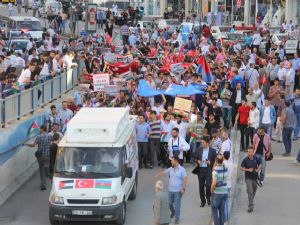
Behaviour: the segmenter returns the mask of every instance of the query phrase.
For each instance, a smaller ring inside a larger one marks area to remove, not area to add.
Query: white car
[[[181,25],[179,21],[176,19],[159,19],[157,22],[157,27],[160,29],[165,29],[168,31],[166,32],[172,33],[176,30],[179,29],[180,25]]]
[[[62,3],[58,1],[53,0],[49,0],[43,5],[45,6],[40,6],[40,8],[38,10],[38,16],[41,17],[47,17],[47,11],[48,7],[51,7],[53,11],[53,16],[57,16],[58,14],[63,12],[63,10]]]
[[[153,29],[153,25],[155,26],[153,21],[138,21],[137,25],[139,24],[142,31],[145,29],[147,30],[151,30]],[[132,33],[134,31],[137,26],[135,27],[129,27],[129,29]]]
[[[299,40],[285,33],[276,33],[272,35],[271,40],[272,44],[274,44],[277,46],[283,44],[285,52],[287,55],[293,54],[297,52],[299,48]],[[260,52],[264,54],[266,53],[266,41],[265,39],[261,42],[260,47]]]

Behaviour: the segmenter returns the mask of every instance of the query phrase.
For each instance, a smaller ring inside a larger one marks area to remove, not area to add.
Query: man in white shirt
[[[245,76],[246,80],[248,80],[250,88],[253,88],[254,87],[254,83],[258,82],[259,80],[259,75],[258,71],[254,68],[254,64],[252,63],[250,63],[250,69],[249,69],[245,72]]]
[[[190,150],[190,146],[185,140],[185,139],[179,136],[179,129],[176,127],[172,129],[172,136],[169,140],[168,142],[169,160],[171,160],[173,156],[174,155],[178,155],[180,163],[180,165],[183,165],[183,152],[186,151]]]
[[[249,134],[251,142],[252,145],[253,143],[253,137],[256,132],[257,128],[258,130],[260,119],[260,115],[259,111],[256,107],[256,102],[252,102],[251,105],[251,109],[249,113],[248,125],[249,127]]]
[[[253,49],[256,48],[258,53],[259,51],[259,47],[261,43],[262,39],[260,33],[257,31],[253,36],[252,49],[252,53],[253,51]]]
[[[179,136],[183,138],[184,139],[186,139],[187,133],[187,131],[190,126],[190,125],[186,120],[186,118],[181,118],[183,117],[178,115],[176,118],[175,128],[176,126],[179,130]]]
[[[28,68],[22,71],[22,72],[18,80],[19,85],[25,85],[30,83],[31,81],[31,74],[34,69],[35,69],[35,65],[34,64],[30,64]]]
[[[33,38],[28,39],[30,40],[28,43],[26,48],[27,50],[28,51],[33,48]]]
[[[233,158],[232,154],[233,146],[232,141],[230,140],[227,132],[223,131],[222,134],[222,139],[221,152],[224,156],[224,152],[229,152],[230,154],[229,162],[233,162]]]
[[[284,68],[284,63],[282,60],[279,65],[279,69],[277,74],[278,76],[279,81],[279,85],[283,87],[284,83],[284,80],[287,74],[287,71],[285,67]]]
[[[292,67],[292,63],[290,62],[289,61],[287,68],[287,73],[285,81],[285,96],[286,100],[291,100],[292,96],[293,96],[295,81],[295,71]]]
[[[24,68],[26,64],[25,65],[25,60],[21,57],[21,53],[17,53],[17,66],[22,67],[20,68]]]

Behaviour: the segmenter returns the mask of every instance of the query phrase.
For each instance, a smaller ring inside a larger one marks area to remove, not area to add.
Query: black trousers
[[[153,165],[154,165],[154,156],[156,153],[157,160],[160,165],[161,161],[161,157],[162,159],[161,154],[160,143],[160,139],[158,138],[152,138],[150,139],[149,140],[149,151],[150,149],[149,154],[150,164]]]
[[[145,166],[147,166],[148,160],[148,142],[138,142],[138,150],[139,164],[139,168],[142,169],[142,168],[143,162]]]
[[[248,126],[246,125],[239,124],[239,126],[241,137],[241,145],[240,145],[243,150],[247,149],[249,145],[249,133]],[[245,143],[245,137],[246,139],[246,146]]]
[[[211,192],[211,188],[212,176],[211,171],[210,169],[206,167],[207,168],[201,168],[200,166],[198,174],[199,189],[200,199],[202,204],[206,203],[206,200],[210,202]]]
[[[238,108],[241,104],[234,104],[232,107],[232,127],[234,123],[235,125],[235,119],[237,114]]]
[[[253,142],[253,137],[257,130],[253,127],[249,127],[248,130],[249,128],[249,132],[248,132],[251,143],[252,146]]]
[[[161,159],[161,163],[162,161],[163,165],[167,167],[168,165],[168,143],[166,142],[161,142],[160,145]]]

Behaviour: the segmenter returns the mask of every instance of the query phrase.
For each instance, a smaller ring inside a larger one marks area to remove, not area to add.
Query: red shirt
[[[248,124],[248,120],[249,116],[250,106],[245,106],[241,105],[238,109],[239,117],[239,124],[243,125],[247,125]]]

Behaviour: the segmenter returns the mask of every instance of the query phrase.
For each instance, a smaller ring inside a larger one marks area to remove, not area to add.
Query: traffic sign
[[[87,17],[86,15],[87,21],[87,32],[95,32],[97,29],[97,4],[88,3],[90,4],[88,4]]]

